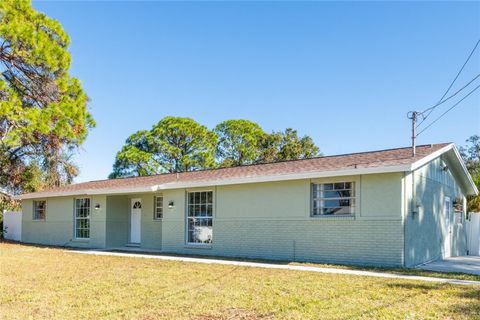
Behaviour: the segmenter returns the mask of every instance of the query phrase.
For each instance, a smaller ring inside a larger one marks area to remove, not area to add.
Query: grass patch
[[[149,259],[75,254],[54,248],[43,248],[0,242],[0,319],[200,319],[366,319],[379,318],[420,319],[480,319],[480,287],[431,283],[407,280],[366,277],[220,265],[212,265]]]
[[[297,262],[274,260],[258,259],[254,259],[239,257],[231,258],[233,257],[219,257],[204,255],[188,255],[164,252],[160,253],[155,252],[138,250],[134,251],[122,250],[110,250],[113,252],[153,255],[171,256],[178,257],[186,257],[234,261],[240,261],[286,265],[305,266],[351,270],[379,272],[389,273],[399,275],[408,275],[428,277],[432,277],[450,279],[468,280],[475,281],[480,281],[480,275],[452,272],[442,272],[411,268],[379,267],[371,266],[349,265],[345,265],[305,262]]]
[[[389,273],[399,275],[408,275],[428,277],[444,278],[453,279],[465,280],[480,281],[480,275],[468,274],[464,273],[448,272],[440,272],[411,268],[397,268],[379,267],[375,267],[347,265],[333,265],[329,264],[307,263],[301,263],[294,262],[290,265],[310,266],[328,268],[333,268],[353,270],[357,270]]]

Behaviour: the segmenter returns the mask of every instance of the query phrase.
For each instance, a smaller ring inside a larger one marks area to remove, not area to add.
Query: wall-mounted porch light
[[[446,172],[447,170],[448,172],[449,168],[447,164],[443,161],[441,161],[441,167],[442,171]]]
[[[168,204],[168,208],[171,209],[174,207],[174,202],[173,201],[169,201]]]
[[[452,205],[455,212],[463,212],[463,199],[459,198],[455,198],[453,201]]]
[[[100,204],[97,203],[94,208],[97,212],[100,208],[101,207]]]

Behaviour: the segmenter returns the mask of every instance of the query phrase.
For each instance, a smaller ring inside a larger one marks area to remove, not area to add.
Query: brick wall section
[[[182,221],[171,221],[164,224],[163,251],[192,254],[256,258],[296,261],[308,261],[352,264],[401,266],[403,262],[403,230],[401,220],[375,221],[370,220],[360,221],[351,219],[323,221],[293,220],[252,220],[231,221],[225,220],[214,220],[214,242],[211,248],[190,248],[184,245],[184,225]]]

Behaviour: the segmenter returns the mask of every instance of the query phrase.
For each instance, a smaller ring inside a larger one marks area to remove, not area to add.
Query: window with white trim
[[[90,215],[91,207],[89,198],[79,198],[75,200],[75,239],[90,239]]]
[[[200,192],[187,192],[187,242],[190,244],[212,244],[213,226],[213,191],[202,191]]]
[[[163,217],[163,196],[154,196],[154,219],[162,219]]]
[[[45,220],[46,214],[46,201],[44,200],[35,200],[37,201],[33,201],[33,220]]]
[[[312,216],[338,216],[353,215],[355,212],[355,186],[354,182],[339,182],[335,183],[312,184]]]

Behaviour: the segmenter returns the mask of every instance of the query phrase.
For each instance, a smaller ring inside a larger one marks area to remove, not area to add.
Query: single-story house
[[[465,230],[466,196],[479,193],[454,144],[419,145],[413,158],[411,148],[402,148],[254,165],[148,176],[94,181],[69,185],[45,191],[21,195],[23,215],[22,242],[89,248],[123,248],[136,245],[141,250],[151,249],[171,253],[272,259],[386,266],[412,266],[440,258],[466,254],[466,235]]]

